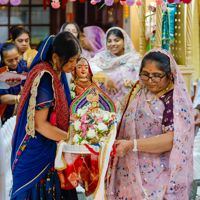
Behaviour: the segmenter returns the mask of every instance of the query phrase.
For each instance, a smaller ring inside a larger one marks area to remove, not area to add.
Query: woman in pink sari
[[[104,50],[104,44],[105,34],[103,30],[100,27],[96,26],[88,26],[84,28],[83,29],[83,35],[81,40],[83,44],[83,49],[84,49],[89,53],[91,57],[93,57],[98,53]]]
[[[180,71],[174,59],[166,50],[155,49],[148,52],[144,57],[141,63],[140,72],[140,79],[132,89],[125,99],[120,100],[121,105],[125,108],[123,116],[120,124],[116,145],[116,155],[112,164],[112,170],[109,185],[108,183],[107,195],[109,200],[119,199],[140,200],[188,200],[191,191],[193,179],[193,153],[194,119],[191,99]]]

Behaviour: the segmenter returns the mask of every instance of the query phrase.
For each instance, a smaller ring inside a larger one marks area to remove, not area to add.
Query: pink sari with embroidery
[[[123,158],[115,157],[114,159],[110,182],[107,191],[108,200],[120,199],[139,200],[149,199],[147,200],[188,200],[191,191],[193,179],[193,151],[194,129],[194,119],[191,99],[184,81],[179,69],[174,59],[167,51],[159,49],[155,49],[147,53],[158,51],[166,55],[170,58],[171,68],[174,78],[173,103],[174,129],[174,134],[173,147],[171,151],[160,153],[150,153],[129,151]],[[146,90],[146,89],[143,85],[127,108],[122,119],[121,127],[119,132],[118,139],[124,139],[129,140],[152,137],[161,134],[163,134],[161,120],[165,107],[161,100],[155,97],[150,106],[147,101],[152,99],[154,95]]]

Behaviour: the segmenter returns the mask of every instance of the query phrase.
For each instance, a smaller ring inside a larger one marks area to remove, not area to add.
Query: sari
[[[124,39],[124,55],[118,56],[114,55],[107,47],[106,42],[107,44],[107,39],[104,40],[104,51],[102,51],[94,56],[95,57],[89,60],[89,61],[93,75],[101,71],[105,72],[107,74],[113,79],[117,86],[118,92],[117,94],[113,95],[109,95],[112,100],[113,100],[115,104],[116,102],[130,91],[130,88],[124,87],[123,82],[124,79],[130,79],[134,82],[138,80],[138,74],[139,68],[138,64],[139,60],[139,53],[136,52],[134,47],[129,37],[126,32],[122,29],[118,27],[113,27],[107,31],[105,38],[107,38],[107,35],[110,30],[117,29],[121,31],[123,35]]]
[[[171,71],[174,79],[173,100],[173,111],[174,133],[173,146],[171,150],[163,153],[148,153],[139,151],[135,152],[131,151],[127,152],[123,157],[115,157],[113,163],[110,182],[108,186],[107,195],[109,200],[118,199],[143,200],[144,199],[155,200],[175,200],[188,199],[192,188],[193,178],[193,159],[194,121],[192,102],[183,78],[177,65],[174,59],[166,50],[160,49],[155,49],[148,52],[161,52],[170,58]],[[121,122],[118,134],[118,139],[124,139],[129,140],[146,138],[163,134],[162,124],[163,125],[162,117],[165,111],[166,112],[164,103],[153,94],[148,91],[139,80],[127,97],[125,105],[125,99],[122,99],[121,104],[125,106],[125,110]],[[166,104],[169,98],[165,98]],[[150,105],[148,102],[152,100]]]
[[[29,199],[35,200],[52,199],[61,200],[61,190],[59,178],[57,172],[54,168],[54,162],[57,146],[57,142],[47,138],[35,130],[35,121],[34,123],[35,110],[39,110],[44,108],[49,107],[49,112],[47,121],[51,121],[52,115],[56,115],[56,126],[64,131],[68,131],[69,121],[69,108],[71,101],[70,92],[64,71],[61,75],[61,80],[46,59],[46,55],[55,36],[47,37],[42,44],[37,55],[30,66],[27,79],[21,97],[16,121],[16,125],[13,137],[13,145],[11,157],[11,163],[13,178],[13,189],[11,199],[19,200],[24,199],[28,200]],[[71,197],[65,197],[67,198],[76,199]]]
[[[1,113],[2,123],[4,124],[6,120],[13,116],[14,115],[16,115],[18,106],[19,105],[17,102],[16,104],[10,105],[4,104],[0,104],[0,108],[5,111]],[[21,94],[23,87],[25,83],[25,81],[22,81],[21,84],[17,85],[18,86],[11,87],[8,89],[0,89],[0,95],[10,94],[14,95],[18,95]],[[16,69],[13,69],[15,70],[9,68],[9,72],[10,71],[16,72],[20,74],[28,72],[27,63],[25,60],[21,59],[20,60],[18,64]],[[5,43],[4,43],[0,45],[0,53],[2,48]],[[2,63],[1,65],[0,63],[0,67],[3,67]]]
[[[29,46],[28,49],[23,53],[23,57],[22,57],[26,62],[27,60],[27,67],[29,68],[33,60],[37,54],[37,50],[33,49],[32,50]]]
[[[90,52],[86,50],[85,51],[92,57],[93,57],[98,53],[104,50],[104,44],[105,34],[104,32],[100,27],[96,26],[88,26],[84,28],[83,29],[83,30],[86,36],[86,38],[91,47],[94,52]]]

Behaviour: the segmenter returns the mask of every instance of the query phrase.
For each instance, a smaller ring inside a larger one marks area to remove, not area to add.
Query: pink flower
[[[162,5],[163,4],[163,0],[156,0],[156,2],[158,5]]]
[[[92,0],[89,2],[93,5],[95,5],[97,3],[93,0]]]
[[[81,118],[81,120],[84,124],[86,122],[88,118],[86,114],[84,114]]]
[[[99,123],[103,123],[103,118],[99,118],[99,120],[98,118],[96,122]]]
[[[85,137],[86,137],[86,135],[87,131],[85,131],[87,130],[83,131],[82,136]]]
[[[51,2],[51,6],[55,9],[58,9],[60,6],[60,2]]]
[[[21,153],[18,149],[17,155],[21,155]]]
[[[82,131],[86,131],[88,127],[87,124],[82,124],[80,127],[81,132]]]
[[[92,129],[94,129],[94,126],[92,125],[89,127]]]
[[[136,3],[137,6],[140,6],[144,3],[140,0],[138,0]]]

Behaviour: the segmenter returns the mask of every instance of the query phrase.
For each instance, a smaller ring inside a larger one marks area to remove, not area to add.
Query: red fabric
[[[182,2],[187,4],[191,3],[192,0],[181,0]]]
[[[84,3],[88,0],[79,0],[80,3]]]
[[[46,10],[47,4],[46,5],[46,0],[43,0],[43,9]]]
[[[86,147],[91,153],[95,155],[99,155],[99,152],[95,152],[89,145],[85,144],[83,145],[86,146]],[[114,156],[116,153],[116,149],[114,143],[112,147],[113,149],[113,150],[110,154],[110,156]]]
[[[66,8],[66,3],[69,1],[67,0],[62,0],[62,8]]]
[[[57,169],[61,184],[61,188],[64,189],[69,190],[77,187],[79,183],[86,189],[85,186],[87,180],[88,188],[89,189],[85,191],[85,195],[88,196],[94,192],[96,188],[98,181],[99,175],[98,177],[99,172],[98,163],[98,156],[90,155],[77,155],[77,157],[73,163],[68,165],[66,161],[67,168],[64,170],[58,170]]]
[[[166,0],[170,3],[174,3],[176,1],[174,0]]]
[[[4,113],[7,106],[7,104],[0,104],[0,117],[2,117]]]
[[[37,64],[29,73],[22,92],[19,105],[17,115],[16,124],[17,126],[18,121],[26,101],[29,93],[31,89],[33,83],[38,74],[44,70],[50,72],[53,77],[54,81],[53,84],[55,91],[55,102],[56,108],[55,106],[56,119],[57,127],[63,130],[64,131],[68,131],[69,121],[69,112],[67,100],[62,86],[58,76],[54,70],[53,69],[51,65],[45,62],[40,62],[42,63]],[[14,138],[14,133],[13,136]]]

